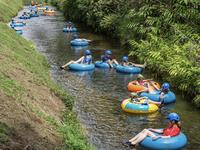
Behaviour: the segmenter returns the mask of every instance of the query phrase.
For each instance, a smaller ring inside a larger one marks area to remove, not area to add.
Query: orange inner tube
[[[55,15],[55,11],[53,9],[52,11],[50,10],[46,11],[44,11],[45,14],[49,16],[51,16]]]
[[[135,80],[131,82],[129,82],[128,86],[128,90],[132,92],[134,92],[141,91],[146,89],[147,88],[142,85],[137,85],[136,82],[138,81]],[[143,82],[147,82],[150,83],[150,88],[152,88],[153,91],[155,89],[151,84],[155,84],[153,85],[160,89],[160,87],[159,83],[155,82],[156,81],[143,80]]]

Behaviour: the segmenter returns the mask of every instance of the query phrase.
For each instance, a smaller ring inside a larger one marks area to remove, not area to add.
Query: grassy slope
[[[14,106],[15,109],[21,108],[22,105],[25,110],[24,115],[29,114],[34,115],[41,120],[44,121],[43,125],[38,125],[33,119],[29,118],[27,120],[37,127],[37,125],[43,130],[44,126],[47,126],[47,128],[52,128],[56,129],[58,133],[64,137],[65,143],[64,141],[65,148],[70,149],[91,149],[90,145],[86,141],[82,131],[79,124],[76,120],[76,117],[71,111],[73,103],[73,98],[68,95],[50,79],[49,71],[49,67],[48,63],[43,56],[38,53],[35,49],[35,45],[32,43],[24,39],[7,26],[6,24],[18,11],[22,5],[22,0],[0,0],[0,40],[1,38],[0,47],[0,91],[0,95],[5,95],[9,97],[14,100],[17,105],[20,105],[20,107]],[[12,124],[9,124],[10,120],[5,118],[4,119],[0,119],[3,125],[0,128],[0,141],[9,141],[9,135],[6,126],[10,127],[15,128]],[[59,110],[63,107],[59,105],[64,105],[62,102],[58,102],[61,98],[65,104],[65,112],[61,120],[60,113],[64,110]],[[51,111],[51,106],[47,105],[50,103],[53,105],[56,103],[58,110]],[[48,96],[58,100],[58,101],[54,102],[50,102],[49,100]],[[8,99],[6,104],[10,105]],[[47,131],[43,134],[45,135],[50,131]],[[42,102],[45,98],[47,102]],[[32,100],[36,99],[37,103]],[[22,120],[17,120],[23,122],[23,118]],[[7,112],[10,113],[12,116],[12,112]],[[7,108],[6,111],[10,111]]]

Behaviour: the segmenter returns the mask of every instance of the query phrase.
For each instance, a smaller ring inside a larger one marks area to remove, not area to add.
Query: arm
[[[159,136],[162,138],[170,138],[172,136]]]
[[[153,104],[160,105],[162,103],[160,102],[153,101],[149,99],[148,99],[149,102]]]
[[[143,89],[145,90],[137,91],[136,93],[148,92],[148,89]]]
[[[163,129],[155,129],[149,128],[149,132],[150,131],[161,134],[163,133]]]
[[[162,102],[165,97],[165,95],[162,91],[159,98],[160,98],[160,102],[161,100]]]
[[[108,64],[109,64],[111,68],[113,68],[112,61],[110,60],[108,60]]]
[[[130,62],[126,63],[129,65],[134,65],[134,63]]]

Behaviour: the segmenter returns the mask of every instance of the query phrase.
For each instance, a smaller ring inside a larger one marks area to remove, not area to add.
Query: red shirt
[[[163,130],[163,135],[166,136],[173,136],[171,137],[179,135],[180,131],[180,128],[176,126],[170,126],[166,128]]]

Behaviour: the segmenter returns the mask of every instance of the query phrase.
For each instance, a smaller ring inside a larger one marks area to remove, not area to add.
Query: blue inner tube
[[[83,39],[75,39],[70,42],[72,46],[85,46],[89,45],[89,42],[87,40]]]
[[[63,32],[77,32],[77,28],[73,27],[72,29],[67,28],[63,28]]]
[[[37,14],[30,14],[30,17],[39,17],[39,15]]]
[[[77,71],[85,71],[94,70],[95,68],[94,64],[85,64],[73,63],[75,64],[70,64],[69,67],[69,69]]]
[[[23,31],[21,30],[16,30],[15,28],[16,33],[21,35],[22,33],[23,35]]]
[[[102,68],[110,68],[109,64],[105,62],[100,61],[96,61],[95,63],[95,67]]]
[[[28,16],[20,16],[19,19],[30,19],[32,17]]]
[[[131,66],[127,66],[117,65],[116,67],[116,71],[123,73],[130,73],[137,74],[141,73],[142,69],[138,67]]]
[[[148,149],[153,150],[176,150],[181,149],[186,146],[187,142],[187,140],[186,136],[182,133],[178,134],[180,135],[174,137],[168,138],[160,138],[156,140],[152,140],[152,138],[151,137],[147,137],[141,142],[140,143],[141,146]]]
[[[25,25],[25,23],[11,23],[10,26],[13,27],[21,27]]]
[[[139,95],[142,97],[147,97],[152,100],[158,102],[160,102],[160,97],[159,99],[160,95],[160,91],[155,91],[155,94],[151,94],[147,92],[143,92]],[[171,91],[169,91],[166,95],[165,93],[164,104],[172,103],[176,101],[176,97],[174,93]]]

